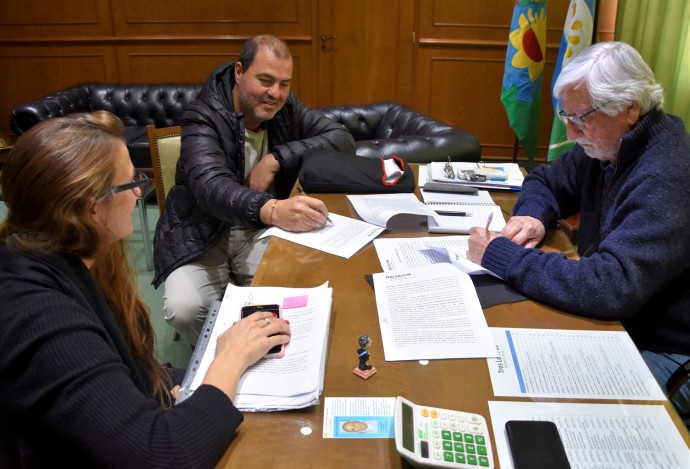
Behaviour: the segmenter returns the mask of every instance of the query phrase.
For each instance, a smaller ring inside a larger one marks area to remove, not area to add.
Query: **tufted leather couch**
[[[195,100],[203,84],[125,84],[83,83],[13,109],[9,123],[15,135],[20,135],[40,121],[73,113],[106,110],[118,116],[125,123],[125,136],[134,166],[138,168],[151,168],[151,163],[146,126],[152,124],[159,128],[180,125],[182,115],[187,105]],[[446,161],[449,155],[453,161],[479,161],[481,152],[479,144],[473,136],[458,128],[443,123],[403,105],[391,101],[369,105],[330,107],[320,109],[326,114],[344,125],[355,137],[357,155],[368,157],[396,155],[409,162]]]
[[[125,125],[125,134],[131,159],[136,168],[152,168],[146,125],[153,124],[157,127],[168,127],[181,124],[181,117],[188,104],[195,100],[203,85],[199,84],[124,84],[84,83],[55,93],[14,109],[10,117],[10,124],[12,131],[19,136],[37,123],[46,119],[81,112],[92,112],[102,110],[111,112],[119,117]]]
[[[356,154],[365,157],[391,156],[395,155],[410,163],[427,163],[433,161],[447,161],[449,155],[453,161],[480,161],[481,149],[475,137],[461,129],[441,122],[401,104],[393,102],[382,102],[368,105],[354,105],[320,108],[324,113],[344,125],[353,136],[356,142]]]

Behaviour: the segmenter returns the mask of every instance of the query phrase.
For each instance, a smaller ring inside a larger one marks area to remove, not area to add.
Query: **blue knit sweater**
[[[503,237],[492,240],[484,254],[482,265],[500,275],[520,292],[532,298],[566,311],[592,318],[621,321],[639,348],[655,351],[690,354],[690,136],[679,118],[659,111],[652,111],[644,116],[638,124],[623,137],[614,172],[606,182],[603,162],[587,157],[579,144],[551,165],[536,168],[526,179],[512,215],[530,216],[541,220],[547,228],[554,227],[558,219],[580,212],[579,246],[580,260],[569,260],[561,253],[545,253],[538,249],[526,249]]]

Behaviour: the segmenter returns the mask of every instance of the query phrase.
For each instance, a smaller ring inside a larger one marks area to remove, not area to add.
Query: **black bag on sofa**
[[[312,192],[331,193],[335,192],[354,193],[390,193],[413,192],[415,188],[414,174],[410,167],[401,159],[395,156],[388,159],[382,157],[374,158],[361,157],[353,154],[314,149],[305,152],[299,174],[299,179],[302,187],[307,193]]]

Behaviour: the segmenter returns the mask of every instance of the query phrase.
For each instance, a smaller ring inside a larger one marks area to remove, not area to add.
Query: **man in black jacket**
[[[354,139],[343,126],[303,104],[290,90],[293,66],[292,57],[287,44],[274,36],[256,36],[245,43],[238,61],[222,64],[214,70],[196,101],[191,104],[183,115],[181,156],[176,169],[176,183],[166,199],[165,210],[157,225],[154,252],[156,275],[153,283],[157,287],[165,280],[164,307],[167,321],[191,344],[195,344],[212,301],[220,299],[228,282],[243,285],[251,282],[268,240],[258,240],[265,226],[274,225],[289,231],[309,231],[324,226],[328,212],[322,201],[306,196],[287,197],[294,182],[305,150],[315,148],[354,153]]]

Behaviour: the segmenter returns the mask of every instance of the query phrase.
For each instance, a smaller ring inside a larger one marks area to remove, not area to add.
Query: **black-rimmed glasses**
[[[566,126],[570,122],[574,124],[580,131],[584,131],[586,128],[585,121],[584,119],[600,109],[596,107],[585,113],[580,115],[568,114],[561,110],[557,113],[561,119]]]
[[[141,172],[137,172],[134,176],[132,182],[116,186],[113,186],[103,198],[123,191],[130,190],[138,197],[142,197],[146,186],[149,180],[148,176]]]

